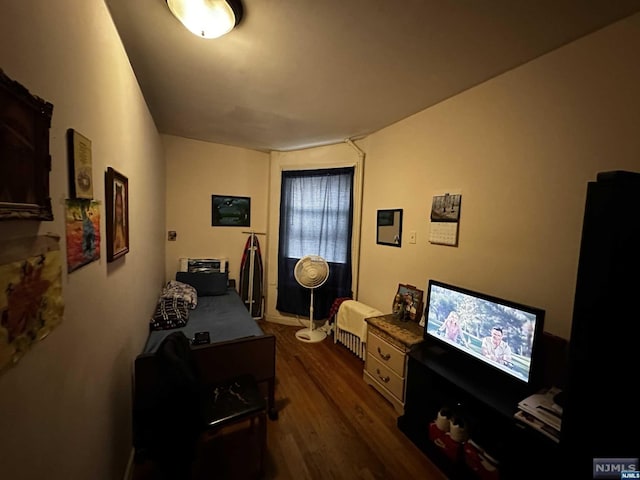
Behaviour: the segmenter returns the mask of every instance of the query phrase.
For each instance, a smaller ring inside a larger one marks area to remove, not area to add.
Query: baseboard
[[[132,448],[129,457],[123,480],[132,480],[133,474],[133,469],[135,450],[136,449]]]
[[[308,327],[309,322],[309,318],[291,316],[273,315],[265,315],[264,320],[273,323],[291,326],[296,326],[302,328]],[[329,328],[324,325],[327,324],[327,320],[314,320],[314,328],[318,329],[327,330]]]
[[[285,325],[294,326],[307,326],[308,322],[308,319],[304,319],[293,316],[271,315],[265,315],[265,320],[269,322],[274,323]]]

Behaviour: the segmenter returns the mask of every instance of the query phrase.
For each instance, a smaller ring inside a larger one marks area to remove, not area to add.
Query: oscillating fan
[[[326,332],[315,330],[313,321],[314,301],[314,289],[323,285],[326,281],[329,275],[329,266],[325,259],[319,256],[313,255],[307,255],[300,259],[296,264],[294,268],[294,277],[301,286],[310,289],[310,300],[309,327],[296,332],[296,336],[299,340],[310,343],[320,342],[326,338]]]

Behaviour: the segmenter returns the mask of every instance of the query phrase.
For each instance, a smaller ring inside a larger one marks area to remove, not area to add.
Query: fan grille
[[[316,288],[322,285],[327,280],[329,272],[329,268],[327,262],[322,257],[316,256],[305,256],[298,261],[294,269],[294,275],[299,284],[307,288]]]

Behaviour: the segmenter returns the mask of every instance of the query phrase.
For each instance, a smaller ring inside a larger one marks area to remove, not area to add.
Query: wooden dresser
[[[406,388],[407,354],[423,341],[423,328],[417,322],[396,320],[391,314],[381,316],[366,318],[367,326],[367,352],[363,377],[366,383],[377,389],[394,407],[400,415],[404,415],[405,394]]]

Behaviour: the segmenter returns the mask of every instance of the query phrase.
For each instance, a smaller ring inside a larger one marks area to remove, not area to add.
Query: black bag
[[[152,402],[137,410],[135,416],[135,438],[137,450],[145,451],[144,455],[156,463],[168,479],[177,480],[189,477],[197,440],[204,427],[199,403],[199,375],[193,357],[189,340],[182,332],[173,332],[162,341],[156,353],[159,375],[159,381]]]

